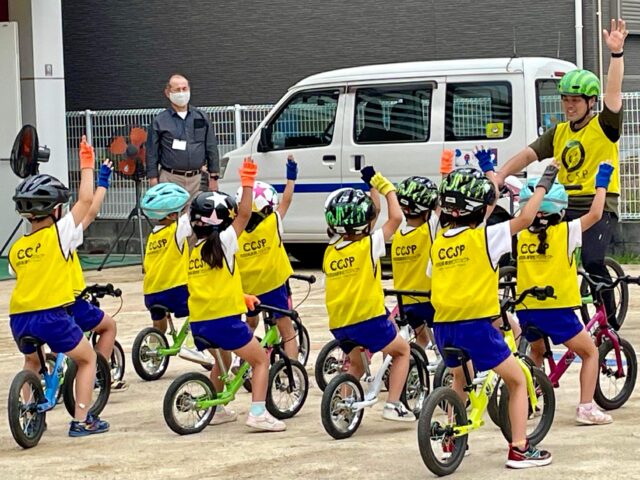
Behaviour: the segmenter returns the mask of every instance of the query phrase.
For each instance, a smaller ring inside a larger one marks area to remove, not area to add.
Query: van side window
[[[474,82],[472,83],[447,83],[445,122],[445,140],[450,141],[494,139],[508,138],[512,129],[512,94],[510,82]]]
[[[357,89],[354,121],[354,142],[359,143],[391,143],[424,142],[428,141],[430,130],[431,102],[432,86],[403,86]]]
[[[324,90],[322,91],[305,91],[293,96],[290,100],[270,122],[268,128],[270,136],[270,150],[281,150],[286,149],[316,147],[330,145],[333,138],[336,114],[340,90]]]
[[[562,101],[557,89],[560,79],[540,79],[535,82],[536,89],[538,133],[540,136],[547,130],[559,123],[565,121],[565,116],[562,107]]]

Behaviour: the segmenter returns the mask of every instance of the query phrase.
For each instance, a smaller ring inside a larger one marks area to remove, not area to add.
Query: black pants
[[[605,265],[605,257],[618,221],[617,215],[609,212],[604,212],[601,220],[583,233],[582,242],[582,264],[585,271],[590,274],[599,276],[609,281],[611,278]],[[611,318],[615,313],[615,298],[612,290],[604,290],[602,294],[608,317]],[[585,215],[587,211],[567,209],[566,214],[566,219],[570,221]]]

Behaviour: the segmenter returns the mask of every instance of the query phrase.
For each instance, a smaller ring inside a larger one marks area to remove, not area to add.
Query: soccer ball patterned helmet
[[[277,192],[273,186],[265,182],[255,180],[253,190],[252,212],[263,214],[261,215],[266,216],[278,209],[279,201],[279,197]],[[242,187],[240,187],[237,192],[236,197],[236,203],[239,203],[242,195]]]

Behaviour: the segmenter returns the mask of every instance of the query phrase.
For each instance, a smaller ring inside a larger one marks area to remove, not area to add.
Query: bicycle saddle
[[[36,348],[37,349],[41,346],[45,344],[45,342],[35,337],[31,336],[24,336],[19,339],[19,344],[20,350],[21,350],[25,349],[22,347],[32,346]]]
[[[149,310],[152,315],[157,318],[158,317],[166,317],[169,312],[168,308],[162,305],[158,304],[154,304],[149,307]]]
[[[453,347],[445,347],[442,353],[444,357],[452,357],[456,358],[462,362],[466,362],[470,360],[470,358],[467,352],[459,348]]]
[[[217,349],[221,348],[219,346],[200,336],[194,336],[194,340],[198,346],[201,346],[207,349]]]
[[[523,329],[523,333],[526,332],[535,335],[541,339],[542,339],[548,336],[547,334],[546,334],[541,330],[537,327],[532,325],[528,325],[527,327]]]

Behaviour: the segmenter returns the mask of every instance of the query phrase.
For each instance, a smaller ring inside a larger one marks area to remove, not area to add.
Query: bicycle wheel
[[[616,353],[613,343],[608,339],[600,345],[598,349],[599,355],[599,373],[594,394],[594,401],[602,408],[606,410],[611,410],[619,408],[624,405],[631,395],[635,386],[637,374],[637,358],[633,347],[627,340],[619,338],[622,367],[622,376],[618,375],[618,364],[616,358]]]
[[[609,322],[614,330],[619,330],[622,326],[628,312],[629,300],[629,291],[627,283],[619,283],[612,291],[614,298],[615,310],[615,314]],[[605,266],[609,274],[613,278],[620,277],[625,275],[624,270],[617,261],[610,257],[605,257]],[[582,305],[580,310],[583,321],[586,325],[595,312],[592,306]],[[582,296],[590,295],[590,289],[585,279],[582,279],[580,290]]]
[[[343,372],[331,380],[324,390],[321,402],[321,420],[326,432],[335,439],[343,439],[352,436],[357,430],[362,420],[364,413],[364,409],[355,410],[351,406],[356,402],[364,401],[364,393],[361,385],[358,379],[351,375]]]
[[[10,386],[8,400],[8,421],[13,438],[23,449],[32,448],[38,444],[46,426],[46,412],[38,412],[37,405],[46,402],[40,379],[36,374],[30,371],[23,370],[15,376]]]
[[[111,356],[110,360],[111,376],[112,380],[116,381],[120,381],[124,378],[125,368],[125,356],[123,348],[119,342],[115,341],[113,350]]]
[[[555,395],[553,387],[547,376],[539,368],[532,368],[531,370],[538,403],[536,411],[532,412],[530,408],[526,431],[527,438],[531,444],[536,445],[540,443],[545,437],[551,427],[555,413]],[[499,400],[500,418],[500,428],[505,438],[508,442],[512,441],[510,417],[509,416],[509,393],[505,383],[503,383]]]
[[[92,395],[92,403],[88,413],[98,416],[104,409],[109,399],[111,386],[111,371],[110,366],[106,359],[100,354],[96,352],[96,378]],[[77,371],[77,365],[71,358],[67,358],[68,366],[65,375],[65,379],[63,391],[63,398],[65,406],[69,414],[74,418],[76,405],[75,396],[75,382]]]
[[[63,394],[64,381],[66,372],[67,363],[66,361],[62,363],[62,370],[59,374],[58,383],[58,388],[56,394],[56,403],[59,403],[61,401]],[[45,356],[45,360],[48,374],[52,375],[56,365],[57,355],[51,352],[47,352]],[[45,382],[43,377],[41,381],[43,392],[46,387]]]
[[[168,348],[168,342],[166,336],[159,330],[153,327],[148,327],[139,332],[134,341],[132,348],[132,363],[137,374],[145,381],[153,381],[162,377],[168,368],[169,356],[159,356],[157,353],[158,349]]]
[[[303,324],[300,332],[295,322],[293,322],[294,328],[296,332],[298,343],[298,360],[302,366],[306,366],[307,364],[310,352],[310,339],[309,334],[307,329]]]
[[[419,415],[425,400],[429,394],[430,388],[427,366],[428,362],[423,350],[417,344],[411,344],[411,356],[409,369],[404,388],[401,393],[400,401],[404,404],[407,409],[412,412],[417,418]]]
[[[445,387],[438,387],[430,394],[423,407],[419,418],[417,431],[419,450],[424,463],[430,471],[436,475],[441,476],[452,474],[460,465],[464,457],[468,439],[467,435],[456,436],[456,425],[467,425],[467,416],[466,409],[458,395],[452,389]]]
[[[500,402],[501,380],[498,376],[497,380],[491,396],[489,397],[489,401],[487,407],[487,411],[489,416],[491,420],[496,426],[500,427],[501,420],[500,417],[500,407],[499,409]]]
[[[163,402],[163,413],[165,421],[171,430],[180,435],[198,433],[208,426],[216,411],[216,406],[212,406],[205,409],[199,409],[195,403],[200,400],[211,400],[216,398],[217,394],[214,386],[208,377],[200,373],[189,372],[180,376],[173,381],[165,394]]]
[[[348,357],[339,346],[338,340],[334,339],[323,346],[318,355],[315,363],[314,374],[317,385],[323,392],[333,378],[342,373],[346,372],[348,366],[344,364]]]
[[[292,382],[289,377],[289,371],[284,360],[279,360],[269,369],[269,381],[266,399],[266,408],[276,419],[287,419],[292,417],[298,413],[305,403],[308,394],[309,386],[308,375],[301,363],[295,360],[290,360],[291,364],[290,372],[293,380]]]

